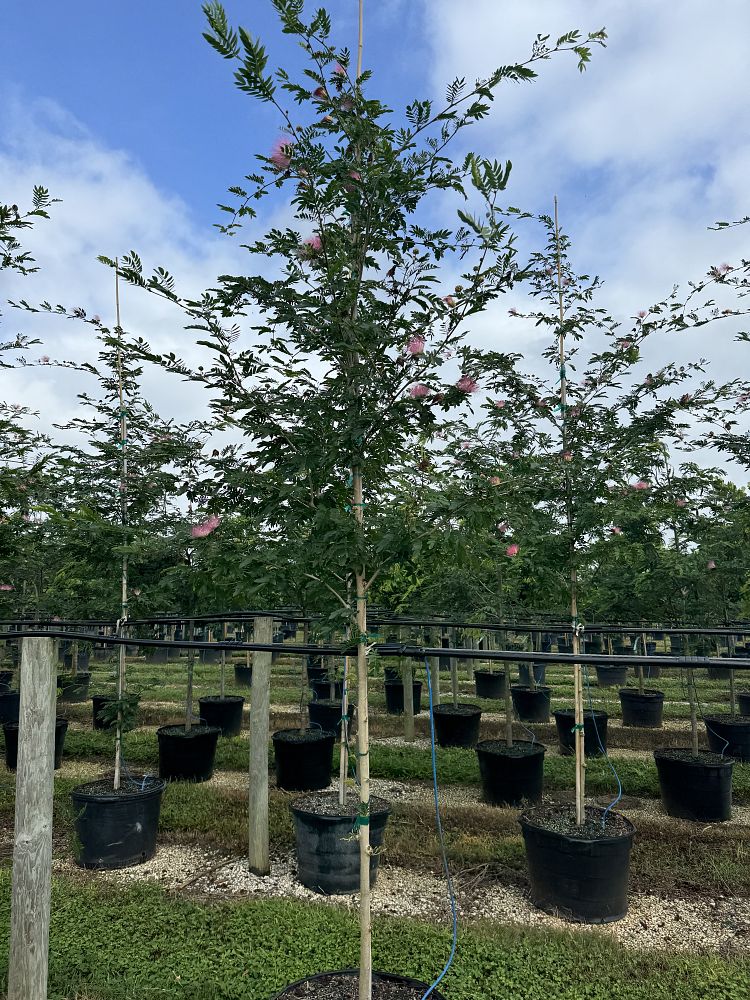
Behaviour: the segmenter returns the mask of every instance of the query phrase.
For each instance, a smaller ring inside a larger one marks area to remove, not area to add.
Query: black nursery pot
[[[326,679],[312,681],[310,685],[315,699],[328,699],[332,697],[340,700],[343,696],[343,680],[334,680],[333,683]]]
[[[390,681],[386,680],[385,685],[386,708],[387,714],[394,715],[403,715],[405,710],[404,689],[403,681],[398,680]],[[421,701],[422,681],[413,681],[413,712],[415,716],[421,712]]]
[[[317,728],[328,731],[332,731],[337,734],[342,721],[342,706],[340,701],[325,699],[308,702],[308,711],[311,728]],[[356,715],[356,705],[349,703],[348,708],[348,717],[351,724]]]
[[[384,667],[384,679],[386,682],[391,681],[402,681],[402,671],[397,667]]]
[[[311,687],[315,682],[325,680],[327,676],[328,670],[321,664],[313,665],[307,664],[307,673],[308,683]]]
[[[708,678],[711,680],[729,680],[731,676],[731,669],[724,667],[707,667]]]
[[[546,912],[561,915],[575,921],[593,924],[612,922],[623,918],[628,910],[627,893],[630,854],[635,830],[630,822],[618,814],[614,819],[611,833],[597,829],[605,810],[586,806],[587,831],[579,836],[575,830],[567,833],[549,827],[542,816],[545,807],[522,814],[519,820],[522,829],[530,877],[533,904]]]
[[[742,715],[746,715],[750,716],[750,692],[741,692],[737,694],[738,701],[739,713]]]
[[[153,663],[166,664],[169,660],[170,649],[162,647],[151,647],[146,649],[146,656],[147,660]]]
[[[277,787],[291,791],[314,791],[330,787],[333,764],[333,750],[335,739],[335,732],[329,730],[311,729],[288,729],[275,732],[272,737],[274,752]]]
[[[750,762],[750,716],[733,716],[727,713],[710,715],[704,717],[707,733],[709,747],[713,752],[731,757],[744,763]]]
[[[234,675],[235,685],[239,687],[246,687],[248,688],[252,686],[252,673],[253,669],[252,664],[250,666],[244,665],[234,665]]]
[[[9,770],[15,770],[17,766],[19,731],[19,724],[15,723],[4,723],[3,728],[5,739],[5,755],[6,765]],[[68,719],[57,718],[55,724],[54,757],[54,770],[60,769],[61,764],[65,737],[68,727]]]
[[[653,752],[658,774],[662,803],[669,816],[707,822],[719,822],[731,819],[731,791],[734,760],[709,751],[701,750],[697,760],[693,758],[691,750],[686,748],[662,748]]]
[[[9,693],[14,676],[14,672],[11,670],[0,671],[0,693]]]
[[[476,697],[488,699],[501,699],[505,697],[505,676],[504,672],[495,672],[487,670],[483,671],[475,670],[474,675]]]
[[[291,809],[294,820],[299,881],[308,889],[325,895],[350,894],[360,891],[360,858],[358,837],[352,835],[357,823],[358,801],[348,811],[329,795],[324,809],[316,809],[316,795],[309,801],[303,799],[292,802]],[[381,845],[391,806],[384,800],[373,797],[371,801],[369,829],[371,846],[378,849]],[[370,875],[371,885],[376,881],[380,852],[376,851],[370,858]]]
[[[344,984],[351,980],[352,996],[356,995],[356,984],[358,977],[358,969],[349,969],[307,977],[289,985],[272,1000],[297,1000],[301,998],[308,1000],[328,1000],[332,996],[343,996]],[[386,994],[378,990],[379,984],[394,984],[413,991],[412,995],[401,996],[398,1000],[421,1000],[429,988],[429,984],[406,977],[382,973],[374,971],[372,975],[373,992],[371,1000],[387,1000],[394,995],[389,989]],[[446,1000],[445,995],[434,989],[430,994],[431,1000]],[[332,987],[335,991],[339,983],[339,992],[331,992]]]
[[[657,679],[661,677],[661,667],[657,665],[642,664],[643,676],[645,680]],[[638,676],[638,667],[634,665],[633,670],[636,677]]]
[[[207,664],[221,663],[221,650],[211,649],[204,649],[200,651],[200,659],[202,663]]]
[[[139,785],[128,783],[128,787],[116,793],[107,781],[95,781],[76,787],[71,793],[74,811],[77,846],[76,862],[82,867],[96,869],[116,869],[147,862],[155,853],[162,794],[165,788],[165,781],[146,776]]]
[[[89,696],[89,686],[91,677],[90,673],[81,672],[76,675],[64,676],[58,675],[57,682],[60,692],[58,699],[61,702],[74,703],[79,703],[87,701]]]
[[[597,756],[606,751],[607,741],[607,728],[608,714],[603,711],[586,709],[584,713],[584,756]],[[561,709],[554,712],[561,755],[572,755],[575,751],[575,734],[574,730],[575,714],[574,709]]]
[[[211,727],[220,727],[222,737],[232,737],[240,735],[242,726],[243,708],[245,699],[240,696],[206,696],[199,699],[200,717],[202,722]]]
[[[529,663],[519,663],[519,686],[524,687],[531,687],[531,673],[532,665]],[[546,678],[546,662],[533,664],[533,672],[534,684],[539,685],[544,685]]]
[[[529,741],[514,741],[512,748],[507,746],[503,740],[483,740],[476,745],[484,801],[497,806],[518,805],[525,801],[534,802],[541,798],[543,787],[543,767],[546,748],[542,744]]]
[[[597,665],[596,669],[598,686],[604,687],[617,686],[623,687],[627,682],[627,666],[613,665]]]
[[[664,692],[654,690],[644,691],[643,695],[637,689],[627,688],[619,691],[622,714],[622,726],[645,728],[662,728]]]
[[[470,748],[475,746],[478,740],[482,710],[476,705],[461,704],[457,706],[447,704],[433,707],[433,712],[437,742],[440,747],[459,747]]]
[[[159,777],[164,780],[171,781],[179,780],[195,782],[207,781],[212,777],[217,743],[222,730],[217,726],[196,725],[188,733],[184,725],[170,725],[157,728],[157,736],[159,752]]]
[[[90,654],[87,652],[79,652],[77,658],[77,671],[88,671],[90,660]],[[72,651],[69,651],[64,654],[63,661],[64,666],[68,669],[72,669]]]
[[[511,694],[514,710],[520,721],[527,722],[548,723],[550,717],[551,689],[547,687],[538,687],[533,689],[529,687],[511,686]]]
[[[10,692],[0,693],[0,724],[11,723],[17,723],[19,718],[20,694],[17,692]]]

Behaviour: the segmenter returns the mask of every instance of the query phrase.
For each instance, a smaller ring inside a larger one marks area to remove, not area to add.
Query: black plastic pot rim
[[[513,747],[522,746],[532,748],[532,751],[526,754],[527,757],[536,755],[540,753],[545,754],[547,749],[546,745],[538,741],[524,740],[519,740],[513,739]],[[501,750],[489,746],[486,744],[499,742],[499,740],[483,740],[476,743],[475,750],[482,750],[486,753],[501,757],[505,757]],[[509,759],[523,759],[521,758],[516,758],[512,755],[507,755]]]
[[[750,716],[730,717],[726,714],[720,714],[704,715],[702,720],[707,724],[713,722],[729,728],[735,727],[740,728],[750,727]]]
[[[457,717],[470,717],[474,715],[481,715],[483,710],[477,705],[466,703],[459,703],[457,707],[450,704],[433,705],[433,714],[451,714],[455,713]],[[462,709],[472,709],[470,713],[463,711],[458,711]]]
[[[359,970],[355,968],[336,970],[304,977],[284,987],[272,1000],[284,1000],[284,994],[296,987],[321,980],[331,976],[358,976]],[[373,970],[373,979],[378,979],[399,984],[406,986],[415,987],[425,990],[429,989],[430,984],[403,976]],[[444,995],[435,990],[430,995],[433,1000],[445,1000]]]
[[[692,747],[665,747],[655,749],[653,752],[654,759],[663,759],[693,767],[717,767],[719,768],[733,766],[736,762],[735,758],[725,755],[721,755],[715,752],[701,748],[699,752],[703,755],[711,754],[717,759],[712,762],[692,758],[674,757],[670,755],[670,751],[677,750],[692,753]]]
[[[191,739],[197,737],[210,735],[215,732],[221,734],[221,727],[207,725],[203,723],[195,723],[188,732],[185,728],[183,724],[172,724],[160,727],[156,731],[157,736],[164,735],[169,738],[180,739]],[[178,726],[181,731],[173,732],[166,732],[166,730],[178,729]]]
[[[306,808],[298,799],[297,801],[290,803],[290,810],[295,815],[313,817],[316,821],[333,824],[340,823],[345,820],[349,821],[354,825],[357,821],[357,817],[350,814],[322,814],[317,812],[311,808]],[[389,816],[393,810],[390,803],[387,808],[377,809],[370,812],[369,816],[371,820],[376,817]]]
[[[529,818],[529,814],[524,813],[519,816],[518,821],[522,828],[539,831],[571,844],[599,845],[604,844],[614,844],[633,837],[637,830],[630,820],[618,813],[616,814],[629,825],[629,829],[621,834],[596,837],[582,837],[563,833],[549,828],[541,823],[534,822]],[[603,808],[598,811],[604,815],[605,810]]]
[[[525,692],[536,693],[551,694],[551,688],[543,685],[537,685],[533,687],[525,685],[511,685],[511,692],[515,691],[527,693]]]
[[[663,700],[665,696],[664,692],[653,689],[646,689],[642,692],[634,688],[628,688],[624,689],[620,689],[619,694],[620,698],[630,699],[643,698],[655,700]]]
[[[583,713],[584,719],[609,719],[609,714],[604,710],[598,710],[584,709]],[[573,718],[575,715],[575,708],[565,708],[553,710],[552,714],[556,717],[559,715]]]
[[[311,742],[319,742],[322,736],[330,736],[335,739],[337,734],[331,730],[326,730],[316,727],[303,729],[293,728],[277,731],[272,734],[272,742],[278,738],[280,742],[298,743]],[[298,738],[294,740],[290,740],[285,739],[285,734],[296,733]],[[301,738],[303,735],[309,738],[306,740]]]
[[[244,702],[244,696],[227,695],[223,696],[217,695],[212,696],[203,696],[199,698],[199,702],[207,701],[214,704],[222,702],[229,702],[231,703]]]
[[[130,791],[126,794],[101,791],[97,792],[87,791],[92,785],[101,783],[98,781],[90,782],[74,787],[71,791],[71,796],[85,802],[99,802],[103,803],[116,802],[128,802],[138,799],[153,797],[162,794],[166,788],[167,781],[153,776],[145,776],[144,780],[148,780],[148,786],[142,789]]]

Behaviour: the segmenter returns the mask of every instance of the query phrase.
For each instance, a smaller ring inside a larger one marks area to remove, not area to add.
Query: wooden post
[[[270,871],[268,811],[268,755],[271,665],[272,653],[255,651],[253,655],[253,688],[250,708],[249,761],[249,868],[254,874],[267,875]],[[253,642],[271,644],[273,640],[273,618],[263,617],[254,619]]]
[[[38,638],[21,641],[19,737],[16,785],[15,834],[13,859],[10,947],[7,1000],[46,1000],[47,990],[53,807],[55,717],[56,709],[56,676],[53,641],[49,639]]]
[[[413,696],[414,678],[413,667],[411,658],[407,657],[404,662],[402,668],[402,678],[404,697],[404,736],[405,740],[410,742],[415,740],[414,700]],[[398,632],[399,643],[401,640],[401,630],[399,627]]]
[[[458,661],[456,657],[450,657],[449,664],[450,662],[451,684],[452,698],[453,706],[457,708],[458,702],[459,685],[458,674]],[[449,633],[451,646],[457,649],[457,644],[456,629],[450,629]]]
[[[440,683],[439,656],[430,657],[430,672],[433,706],[436,707],[440,705]],[[437,630],[431,630],[429,634],[429,643],[434,647],[440,646],[440,632]]]

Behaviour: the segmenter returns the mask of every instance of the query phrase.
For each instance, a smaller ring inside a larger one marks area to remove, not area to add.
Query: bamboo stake
[[[585,817],[585,767],[583,721],[583,695],[582,672],[580,663],[574,661],[575,727],[576,782],[576,821],[578,826],[584,825]],[[558,340],[560,376],[560,405],[563,454],[567,451],[566,407],[567,403],[567,391],[564,319],[565,315],[563,296],[562,267],[558,213],[558,199],[554,197],[554,222],[557,265],[557,277],[559,316],[560,323]],[[564,476],[565,502],[569,549],[570,608],[573,631],[573,654],[577,656],[580,652],[580,637],[577,618],[577,573],[575,539],[573,531],[573,514],[571,486],[569,473],[565,467]]]
[[[645,691],[644,684],[644,675],[643,664],[642,662],[638,664],[638,686],[640,695],[644,695]],[[642,655],[645,656],[647,652],[645,633],[641,633],[642,651]]]
[[[122,334],[119,289],[119,259],[115,260],[115,293],[117,340],[117,366],[119,413],[119,428],[121,456],[120,505],[121,524],[124,530],[128,524],[127,487],[128,463],[127,448],[127,414],[125,408],[122,362]],[[114,790],[119,790],[121,783],[123,724],[122,702],[126,684],[126,646],[122,644],[118,646],[118,668],[117,695],[118,707],[116,724],[114,776],[113,783]],[[119,635],[124,637],[127,631],[125,624],[128,618],[128,557],[125,552],[122,557],[121,574],[121,606]]]
[[[455,709],[458,705],[459,682],[458,673],[458,661],[456,657],[452,656],[450,658],[451,689],[453,706]],[[457,638],[455,629],[449,629],[450,644],[456,649]]]
[[[432,693],[433,706],[436,707],[440,705],[440,681],[439,656],[434,656],[429,659],[430,678]],[[439,645],[440,635],[439,630],[428,630],[429,642],[435,649]]]
[[[348,743],[349,735],[349,722],[348,718],[349,706],[349,698],[348,685],[351,674],[350,667],[350,657],[346,656],[344,660],[343,681],[343,689],[341,719],[339,782],[339,803],[342,807],[346,804],[347,792],[347,780],[349,761]]]
[[[697,716],[696,701],[695,674],[693,670],[688,670],[688,689],[690,709],[692,755],[697,761],[699,754]]]
[[[186,733],[190,733],[192,729],[193,707],[193,694],[194,664],[195,650],[189,647],[187,662],[187,685],[185,715],[185,729]],[[191,619],[188,623],[188,630],[187,638],[190,643],[194,640],[194,620]]]

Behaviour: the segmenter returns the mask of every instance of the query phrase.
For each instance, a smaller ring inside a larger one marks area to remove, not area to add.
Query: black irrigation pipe
[[[574,631],[573,625],[526,625],[506,623],[480,623],[461,621],[411,619],[407,618],[395,619],[368,616],[368,623],[395,626],[408,626],[424,628],[458,628],[497,632],[524,632],[528,633],[547,632],[570,634]],[[743,628],[687,626],[689,627],[669,627],[662,625],[626,626],[589,624],[585,623],[585,634],[632,634],[637,635],[659,631],[682,635],[735,635],[739,632],[750,631],[750,623]]]
[[[692,657],[628,655],[543,653],[530,651],[502,650],[485,651],[387,643],[373,645],[373,650],[383,656],[404,656],[420,660],[433,657],[448,656],[457,659],[591,664],[608,666],[614,664],[694,668],[725,667],[736,670],[750,670],[750,658]],[[183,648],[201,650],[206,649],[220,651],[250,651],[293,654],[297,655],[356,656],[357,646],[318,645],[291,643],[189,642],[121,637],[111,636],[100,639],[103,645],[132,645],[149,648]],[[89,640],[89,635],[52,630],[26,630],[15,634],[15,639],[32,638],[53,638]]]

